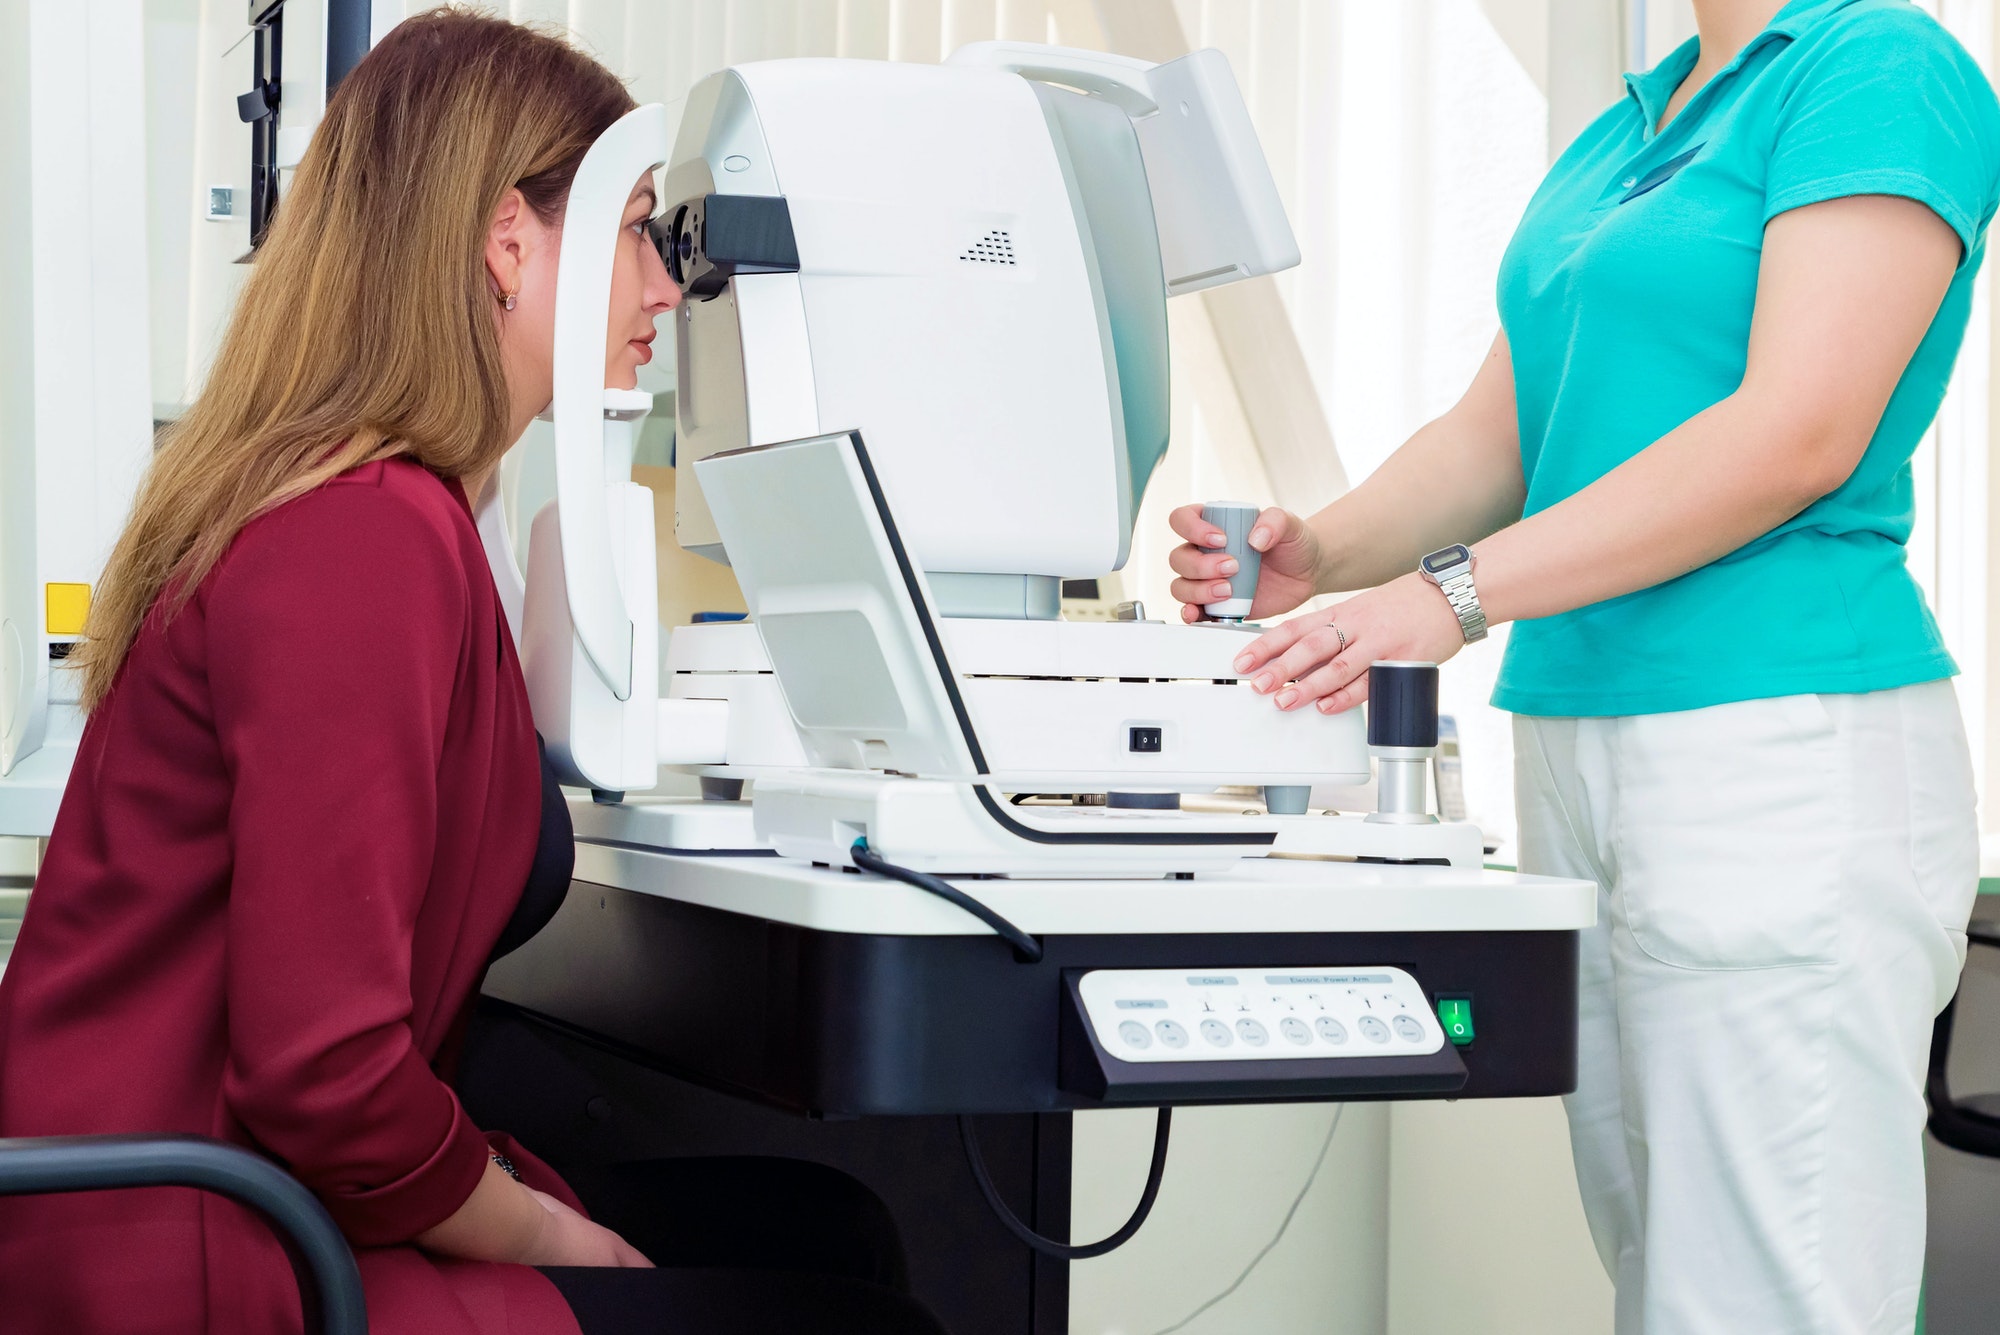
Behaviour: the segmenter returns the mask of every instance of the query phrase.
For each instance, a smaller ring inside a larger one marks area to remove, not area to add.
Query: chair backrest
[[[1948,1074],[1958,1000],[1956,996],[1940,1014],[1935,1024],[1925,1092],[1931,1108],[1929,1128],[1938,1141],[1951,1148],[1985,1157],[2000,1158],[2000,1115],[1962,1103],[1951,1089]],[[2000,949],[2000,919],[1976,918],[1968,925],[1968,949]]]
[[[367,1320],[359,1271],[343,1235],[312,1192],[269,1161],[234,1145],[188,1135],[102,1135],[0,1139],[0,1196],[183,1185],[224,1195],[260,1213],[284,1246],[299,1285],[306,1335],[366,1335]]]

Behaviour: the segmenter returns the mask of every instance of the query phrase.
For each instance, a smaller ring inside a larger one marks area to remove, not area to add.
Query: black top
[[[538,732],[537,741],[542,777],[539,839],[521,897],[490,958],[496,960],[525,944],[553,918],[565,899],[574,868],[573,829],[560,785],[546,754],[546,748]]]

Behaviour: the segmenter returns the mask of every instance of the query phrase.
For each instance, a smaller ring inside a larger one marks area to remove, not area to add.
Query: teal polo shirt
[[[1935,21],[1903,0],[1794,0],[1657,135],[1652,128],[1698,56],[1698,38],[1643,75],[1626,75],[1628,97],[1596,119],[1558,159],[1529,205],[1500,265],[1497,303],[1512,355],[1528,515],[1561,502],[1738,388],[1744,371],[1765,225],[1780,212],[1843,196],[1903,195],[1929,207],[1958,233],[1963,257],[1941,307],[1893,394],[1864,456],[1849,481],[1793,519],[1714,563],[1656,587],[1512,627],[1493,701],[1514,713],[1567,716],[1654,713],[1793,694],[1872,691],[1946,677],[1956,670],[1904,559],[1915,508],[1910,456],[1938,410],[1968,319],[1974,280],[2000,193],[2000,107],[1976,63]]]

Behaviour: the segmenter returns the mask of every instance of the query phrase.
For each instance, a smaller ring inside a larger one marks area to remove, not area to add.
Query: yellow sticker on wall
[[[91,585],[79,583],[49,583],[45,587],[46,632],[51,635],[83,635],[91,597]]]

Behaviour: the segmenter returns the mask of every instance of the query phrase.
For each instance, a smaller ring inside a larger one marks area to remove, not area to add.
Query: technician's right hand
[[[1288,511],[1273,506],[1262,511],[1249,535],[1249,546],[1263,554],[1261,572],[1249,618],[1253,620],[1290,611],[1316,594],[1322,553],[1317,538],[1302,519]],[[1168,518],[1171,528],[1186,541],[1171,552],[1168,560],[1176,576],[1170,592],[1181,604],[1182,621],[1190,623],[1204,620],[1203,605],[1230,597],[1228,577],[1238,569],[1236,559],[1217,549],[1227,541],[1222,531],[1202,518],[1202,505],[1197,503],[1176,508]]]

